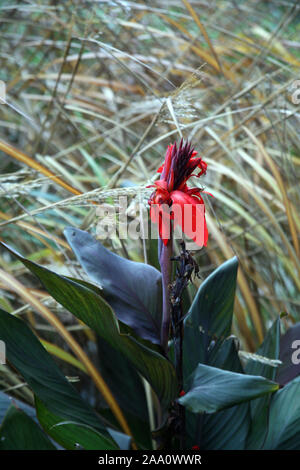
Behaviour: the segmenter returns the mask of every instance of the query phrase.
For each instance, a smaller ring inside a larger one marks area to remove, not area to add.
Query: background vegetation
[[[62,233],[65,226],[69,225],[93,231],[97,222],[88,191],[94,191],[92,200],[115,204],[120,193],[128,196],[133,211],[141,202],[146,205],[148,190],[143,190],[138,198],[136,186],[144,188],[150,183],[163,159],[168,144],[183,137],[190,139],[208,164],[205,187],[215,198],[205,197],[210,237],[208,247],[196,255],[202,279],[223,261],[236,254],[239,258],[238,293],[235,308],[234,333],[240,336],[244,350],[254,351],[278,314],[283,311],[289,313],[284,322],[286,328],[299,320],[300,284],[299,241],[299,106],[293,99],[295,80],[299,79],[300,52],[298,3],[290,1],[148,1],[21,1],[13,3],[1,0],[1,59],[0,78],[6,83],[7,103],[1,105],[0,172],[0,238],[28,258],[60,273],[83,276]],[[26,320],[59,363],[65,374],[72,377],[83,394],[94,406],[99,399],[84,363],[71,354],[69,345],[79,345],[96,364],[95,336],[88,328],[52,300],[24,266],[7,252],[0,251],[0,303],[4,309]],[[111,248],[123,256],[157,265],[155,243],[130,240],[113,240]],[[12,368],[4,367],[0,379],[0,388],[31,404],[33,394]]]

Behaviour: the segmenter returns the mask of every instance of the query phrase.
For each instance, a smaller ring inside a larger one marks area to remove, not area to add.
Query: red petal
[[[155,181],[154,185],[158,188],[164,191],[167,191],[168,190],[168,186],[166,181],[164,180],[157,180],[159,181]]]
[[[171,159],[173,147],[175,145],[171,144],[173,145],[169,145],[166,152],[164,165],[162,167],[161,179],[167,179],[168,174],[169,174],[171,163]]]
[[[183,232],[199,246],[206,246],[208,237],[207,227],[205,217],[205,208],[204,203],[200,195],[191,195],[185,192],[179,191],[173,191],[171,194],[173,215],[174,223],[174,228],[179,224],[182,228]],[[201,200],[198,200],[200,196]]]
[[[158,224],[158,227],[159,235],[165,245],[168,243],[171,237],[171,221],[170,212],[168,211],[164,211],[163,209],[165,205],[153,204],[151,204],[150,209],[150,217],[152,222]]]

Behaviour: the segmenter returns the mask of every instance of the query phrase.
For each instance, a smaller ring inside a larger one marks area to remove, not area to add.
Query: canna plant
[[[99,360],[97,366],[86,361],[86,370],[94,380],[103,399],[101,406],[96,409],[82,397],[64,375],[36,336],[24,321],[0,308],[0,339],[6,344],[6,360],[24,379],[34,395],[34,408],[0,392],[0,449],[54,449],[58,446],[67,449],[228,449],[297,449],[300,445],[300,380],[287,359],[289,346],[286,340],[281,342],[279,317],[274,321],[256,355],[240,351],[237,338],[231,335],[238,263],[236,256],[225,262],[203,281],[191,304],[187,305],[186,287],[198,273],[198,265],[182,240],[179,253],[175,256],[173,238],[175,226],[180,225],[184,233],[199,245],[207,246],[208,238],[202,195],[200,188],[188,188],[188,181],[191,176],[202,177],[208,168],[188,142],[168,146],[164,163],[159,170],[160,179],[154,183],[154,189],[149,201],[151,220],[159,225],[158,256],[162,272],[150,265],[125,259],[108,250],[88,232],[71,227],[65,229],[65,237],[90,281],[85,281],[58,274],[26,258],[2,242],[3,247],[26,266],[39,280],[53,298],[96,334]],[[82,354],[73,344],[73,352],[82,359]],[[284,356],[283,381],[280,364]]]

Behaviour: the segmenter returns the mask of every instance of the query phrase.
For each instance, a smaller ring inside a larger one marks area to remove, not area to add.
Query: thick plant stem
[[[168,345],[170,326],[170,316],[171,308],[169,290],[169,286],[171,281],[172,267],[171,256],[172,258],[172,237],[171,237],[166,246],[159,238],[159,260],[161,268],[162,277],[163,299],[163,314],[161,330],[161,344],[166,354],[168,350]]]
[[[199,270],[198,266],[189,252],[186,250],[184,240],[181,243],[181,251],[180,255],[171,259],[178,262],[177,263],[175,278],[170,287],[171,315],[172,335],[174,346],[174,359],[176,372],[180,393],[184,393],[183,386],[183,344],[184,330],[182,302],[183,293],[189,282],[194,271],[197,274]],[[177,419],[176,428],[176,433],[179,439],[179,447],[181,450],[185,448],[185,437],[186,433],[185,426],[185,409],[177,402],[175,405],[175,411]]]
[[[175,367],[178,383],[179,391],[183,392],[183,337],[184,331],[183,327],[182,300],[181,296],[183,291],[181,291],[182,285],[181,278],[176,276],[175,280],[172,285],[171,292],[171,312],[172,334],[174,345],[174,355]],[[179,437],[179,449],[183,450],[185,446],[185,408],[178,403],[175,405],[178,422],[177,423],[177,433]],[[180,274],[178,269],[177,269],[176,275]]]

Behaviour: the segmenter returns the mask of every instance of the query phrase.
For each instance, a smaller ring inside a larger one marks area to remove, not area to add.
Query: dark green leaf
[[[45,434],[35,422],[21,410],[17,409],[14,405],[11,405],[4,419],[0,428],[0,450],[54,450],[56,449]]]
[[[242,372],[242,370],[235,346],[235,341],[231,339],[224,342],[225,337],[230,334],[232,321],[237,269],[238,265],[237,259],[233,258],[216,269],[203,283],[199,289],[191,308],[185,324],[184,347],[184,373],[186,382],[199,363],[201,363],[237,372]],[[186,411],[187,419],[187,427],[190,445],[197,444],[202,448],[209,449],[243,449],[249,427],[250,416],[248,403],[244,403],[219,412],[211,414],[196,414]],[[214,305],[214,296],[217,292],[218,305]]]
[[[72,420],[67,421],[50,412],[40,400],[36,397],[36,405],[37,415],[41,425],[48,435],[52,437],[57,442],[66,449],[71,450],[79,449],[90,450],[115,450],[119,448],[112,439],[106,438],[95,429],[86,424],[75,422]]]
[[[196,430],[193,442],[201,446],[202,449],[208,449],[237,450],[244,449],[251,421],[250,408],[250,402],[245,402],[237,405],[212,414],[200,414],[188,413],[198,420],[197,426],[193,428]],[[217,350],[213,350],[209,358],[209,365],[234,372],[243,373],[243,369],[238,356],[236,337],[228,337]]]
[[[225,338],[230,334],[231,330],[233,309],[236,285],[236,280],[238,265],[238,259],[235,257],[224,263],[213,272],[201,285],[194,300],[187,318],[186,323],[190,326],[197,328],[201,327],[208,335],[212,337]]]
[[[90,425],[100,430],[109,438],[104,426],[92,409],[80,396],[73,386],[68,382],[51,357],[28,327],[23,321],[0,309],[0,330],[1,338],[5,341],[6,345],[7,360],[19,371],[33,391],[52,413],[66,420],[72,420],[81,423]]]
[[[240,404],[215,413],[208,414],[204,413],[198,414],[193,413],[186,410],[187,430],[190,447],[194,444],[199,445],[201,449],[237,450],[244,449],[251,421],[250,410],[250,402],[245,402]],[[209,355],[209,365],[234,372],[243,373],[243,369],[238,356],[237,343],[235,337],[229,337],[221,345],[213,347]]]
[[[238,264],[238,259],[235,257],[224,263],[211,274],[201,285],[193,302],[188,316],[185,322],[184,351],[185,377],[187,378],[199,363],[209,363],[209,358],[213,350],[217,350],[224,339],[230,334],[231,330]]]
[[[271,396],[267,395],[252,401],[250,405],[252,421],[251,428],[247,441],[247,449],[260,449],[265,439],[268,426],[268,419]],[[280,317],[278,317],[269,330],[262,344],[257,351],[256,355],[275,360],[279,360],[280,328]],[[260,375],[274,381],[277,373],[277,367],[270,365],[258,360],[250,360],[245,369],[245,373],[252,375]]]
[[[256,355],[268,358],[274,360],[279,360],[280,336],[280,317],[278,317],[268,331],[263,342],[256,352]],[[260,375],[267,378],[271,380],[275,380],[277,373],[277,368],[275,364],[273,366],[262,361],[257,360],[253,359],[250,359],[245,368],[245,373],[252,375]]]
[[[149,422],[141,419],[136,416],[131,414],[124,409],[124,415],[131,431],[135,442],[139,448],[144,449],[152,449],[151,436],[151,432]],[[119,427],[119,424],[109,408],[99,408],[98,411],[103,418],[109,422],[111,426]]]
[[[268,428],[268,432],[266,440],[262,449],[293,450],[299,450],[300,446],[300,402],[299,398],[300,394],[300,377],[297,377],[281,389],[272,397],[269,416]]]
[[[211,450],[244,450],[246,441],[251,421],[249,403],[247,402],[210,414],[197,414],[187,411],[189,419],[187,422],[187,428],[191,422],[193,427],[189,431],[190,436],[189,439],[190,447],[196,444],[200,446],[200,449]],[[191,416],[196,417],[198,420],[191,421]]]
[[[99,360],[99,369],[102,376],[122,409],[138,417],[146,422],[148,421],[148,414],[147,405],[144,388],[141,377],[124,354],[110,345],[110,344],[102,338],[97,339],[97,345]]]
[[[258,397],[267,393],[273,392],[278,389],[278,385],[262,377],[252,376],[231,372],[201,364],[199,364],[192,376],[191,381],[191,389],[178,401],[192,412],[197,413],[205,412],[208,413],[213,413],[220,410]]]

